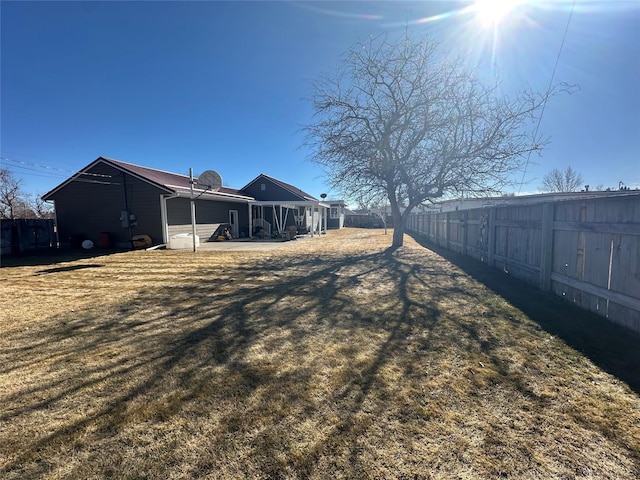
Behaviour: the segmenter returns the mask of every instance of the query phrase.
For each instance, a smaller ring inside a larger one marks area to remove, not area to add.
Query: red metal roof
[[[174,173],[128,163],[117,160],[100,157],[104,160],[147,180],[171,190],[189,190],[190,188],[188,175]],[[241,195],[239,190],[223,186],[217,192],[236,195]],[[196,189],[198,189],[196,184]]]

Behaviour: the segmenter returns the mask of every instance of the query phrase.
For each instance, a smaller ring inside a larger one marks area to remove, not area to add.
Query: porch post
[[[314,236],[315,224],[315,207],[311,206],[313,207],[310,207],[311,211],[311,234],[312,238]]]
[[[160,197],[160,205],[162,233],[163,238],[162,241],[164,244],[168,243],[168,231],[167,220],[166,205],[166,201],[165,196],[161,194]]]
[[[328,209],[325,207],[323,207],[323,213],[324,233],[326,234],[328,226]]]

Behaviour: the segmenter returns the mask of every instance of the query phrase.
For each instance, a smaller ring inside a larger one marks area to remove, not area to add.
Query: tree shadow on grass
[[[28,252],[18,255],[3,255],[0,264],[0,268],[11,268],[29,266],[39,266],[52,265],[80,260],[91,259],[129,251],[131,249],[104,249],[94,248],[89,250],[81,249],[60,248],[43,251]]]
[[[43,275],[55,273],[66,272],[90,268],[99,268],[105,266],[102,264],[87,264],[83,265],[74,265],[62,267],[55,267],[41,270],[37,271],[35,275]]]
[[[28,384],[3,399],[11,408],[0,414],[0,421],[26,422],[42,412],[84,410],[85,415],[64,415],[66,421],[25,443],[0,472],[42,474],[50,467],[37,461],[42,451],[60,451],[61,445],[80,444],[86,436],[99,443],[137,424],[158,425],[193,408],[195,415],[207,415],[202,409],[224,405],[212,443],[228,452],[238,447],[249,449],[257,472],[275,478],[294,469],[301,479],[311,476],[320,460],[344,450],[344,445],[355,441],[367,424],[356,418],[372,391],[382,387],[378,372],[402,349],[407,336],[434,323],[439,314],[434,298],[410,299],[408,281],[435,273],[398,261],[393,251],[328,258],[318,261],[302,257],[278,258],[278,266],[248,262],[224,272],[219,268],[199,268],[176,285],[140,289],[136,298],[124,304],[98,306],[49,319],[36,334],[24,331],[6,355],[11,359],[0,372],[7,375],[49,366],[39,383]],[[312,394],[315,376],[323,360],[314,342],[326,341],[326,348],[358,355],[362,349],[359,334],[376,333],[380,339],[366,360],[356,360],[343,352],[336,355],[341,364],[328,371],[336,391],[327,394],[336,411],[330,422],[321,415],[318,421],[327,422],[323,439],[303,454],[287,455],[296,442],[283,434],[281,424],[295,418],[301,422],[322,408]],[[352,457],[351,462],[340,466],[356,475],[366,467]],[[370,293],[356,294],[360,289],[379,288],[372,310]],[[199,474],[208,469],[206,457],[202,463],[190,466]],[[80,276],[91,275],[90,269],[69,267]],[[421,309],[419,326],[409,309]],[[150,465],[140,465],[138,474],[148,473]],[[93,472],[77,471],[78,477]]]
[[[141,280],[136,296],[117,304],[100,304],[46,319],[37,330],[16,332],[0,366],[0,374],[18,378],[23,371],[28,377],[20,387],[0,398],[9,407],[0,413],[0,424],[13,425],[22,436],[0,470],[7,478],[53,476],[61,471],[73,478],[101,477],[151,478],[164,476],[238,478],[421,478],[414,472],[429,472],[429,461],[412,443],[444,442],[448,445],[439,462],[455,461],[466,430],[458,435],[460,444],[449,442],[445,416],[452,403],[462,411],[473,411],[473,392],[506,390],[510,394],[520,377],[507,371],[498,372],[496,388],[473,378],[472,367],[478,360],[500,366],[499,344],[518,341],[518,325],[500,321],[501,329],[490,329],[479,311],[483,288],[467,288],[474,282],[442,260],[421,249],[390,250],[375,253],[277,256],[263,262],[247,259],[232,266],[184,263],[179,279]],[[155,253],[129,260],[149,262],[130,266],[142,276],[149,265],[181,261],[183,257]],[[428,423],[442,436],[433,440],[421,428]],[[94,273],[91,269],[74,271],[80,283]],[[437,385],[425,393],[424,384],[437,377]],[[483,477],[496,477],[491,470]]]
[[[544,292],[537,288],[475,259],[440,248],[426,241],[423,237],[415,236],[414,238],[419,244],[443,257],[505,299],[524,313],[549,333],[562,339],[566,344],[585,355],[598,366],[623,381],[636,393],[640,395],[640,348],[640,334],[572,304],[549,292]]]

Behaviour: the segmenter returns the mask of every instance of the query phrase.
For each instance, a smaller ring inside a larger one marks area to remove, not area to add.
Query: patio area
[[[276,250],[294,242],[308,241],[320,239],[322,236],[316,235],[312,237],[311,235],[296,236],[295,240],[291,240],[287,241],[278,239],[260,239],[256,238],[252,239],[244,238],[220,241],[201,242],[197,250],[204,251],[265,251]]]

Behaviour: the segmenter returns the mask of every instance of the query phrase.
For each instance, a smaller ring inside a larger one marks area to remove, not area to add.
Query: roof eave
[[[176,193],[176,191],[164,185],[154,182],[135,173],[127,169],[118,163],[115,162],[110,159],[101,156],[81,169],[66,180],[46,193],[41,197],[43,201],[53,200],[52,196],[57,192],[71,183],[78,180],[81,175],[100,163],[104,163],[116,169],[141,180],[169,193]],[[102,182],[96,181],[93,183],[100,183]]]

